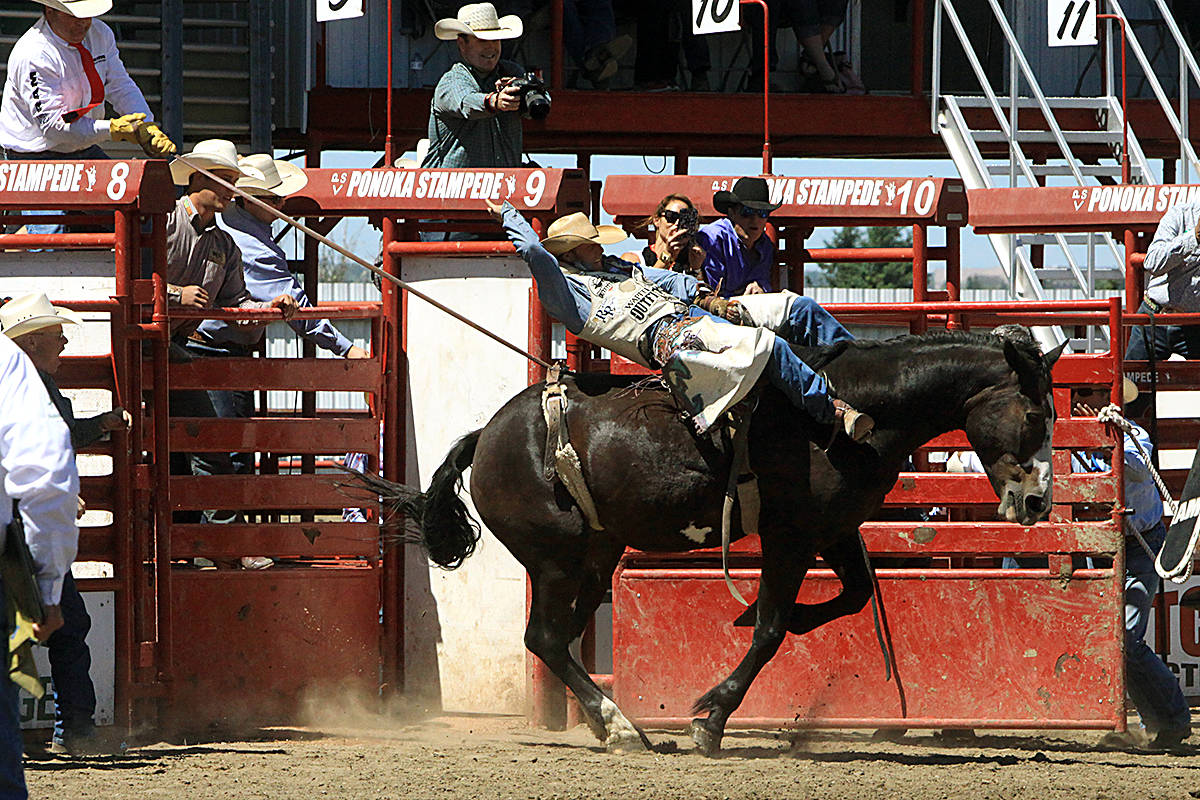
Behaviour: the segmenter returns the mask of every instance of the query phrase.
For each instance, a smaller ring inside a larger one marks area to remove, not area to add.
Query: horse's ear
[[[1064,341],[1056,348],[1044,356],[1044,360],[1048,369],[1052,369],[1054,365],[1064,351],[1068,343]]]
[[[1026,348],[1019,347],[1016,343],[1008,339],[1003,339],[1003,348],[1007,363],[1016,374],[1023,393],[1028,396],[1033,397],[1039,394],[1038,383],[1042,365],[1032,357]]]

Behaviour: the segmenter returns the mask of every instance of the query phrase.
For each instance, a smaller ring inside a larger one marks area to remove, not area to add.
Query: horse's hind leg
[[[610,752],[640,751],[651,746],[644,734],[628,720],[612,700],[605,696],[586,671],[570,654],[569,646],[583,631],[611,585],[611,576],[622,551],[619,547],[607,545],[592,549],[582,563],[568,559],[546,559],[530,568],[532,597],[525,641],[527,648],[546,663],[550,669],[577,697],[589,726]]]
[[[707,718],[692,720],[691,736],[703,754],[712,754],[719,750],[725,726],[731,713],[738,708],[751,684],[766,663],[774,656],[786,635],[794,603],[802,580],[812,562],[811,555],[797,553],[787,548],[769,547],[766,533],[762,536],[763,560],[757,604],[757,617],[751,645],[745,656],[729,677],[711,689],[694,704],[693,712],[709,711]]]

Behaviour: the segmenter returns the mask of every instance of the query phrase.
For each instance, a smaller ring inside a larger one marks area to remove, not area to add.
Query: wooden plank
[[[363,505],[362,499],[348,496],[337,489],[335,482],[340,478],[332,475],[214,475],[210,476],[173,476],[170,480],[170,500],[172,510],[237,509],[333,509]]]
[[[267,451],[287,453],[341,454],[347,452],[378,453],[380,429],[378,420],[367,419],[289,417],[283,418],[257,417],[241,419],[176,417],[171,419],[169,426],[171,450],[177,452],[238,452]]]
[[[173,558],[231,558],[249,555],[265,555],[277,558],[305,558],[343,556],[374,559],[379,555],[379,527],[369,523],[321,523],[208,525],[200,524],[173,525],[171,532],[171,554]]]

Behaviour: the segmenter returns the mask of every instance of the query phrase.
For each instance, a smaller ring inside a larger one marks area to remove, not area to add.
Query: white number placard
[[[322,22],[360,17],[364,14],[364,6],[365,0],[316,0],[316,22]]]
[[[692,20],[693,32],[697,34],[707,34],[740,30],[740,5],[739,0],[692,0]]]
[[[1048,0],[1048,42],[1050,46],[1097,45],[1097,34],[1096,6],[1099,0]]]

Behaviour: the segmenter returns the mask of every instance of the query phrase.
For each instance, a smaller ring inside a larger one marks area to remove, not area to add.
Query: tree
[[[851,288],[903,288],[912,286],[912,262],[848,262],[844,263],[823,263],[819,265],[829,286]],[[912,243],[911,232],[892,227],[844,227],[836,230],[826,243],[826,247],[837,248],[877,248],[910,247]]]

